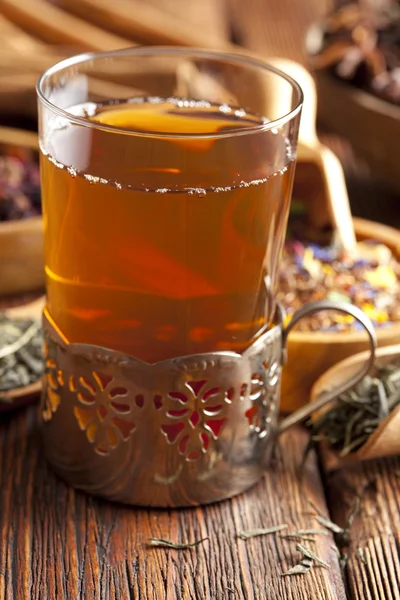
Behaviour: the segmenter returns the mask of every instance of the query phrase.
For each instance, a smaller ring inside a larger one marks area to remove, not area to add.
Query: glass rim
[[[261,59],[243,54],[213,50],[204,50],[199,48],[182,46],[136,46],[122,49],[103,52],[89,52],[77,54],[58,62],[44,72],[40,77],[36,85],[37,96],[41,103],[59,116],[76,124],[94,129],[135,136],[154,138],[181,139],[218,139],[266,131],[280,127],[293,119],[300,113],[304,100],[304,96],[301,86],[288,74]],[[276,75],[287,81],[297,93],[298,97],[296,104],[289,112],[276,119],[258,124],[233,130],[203,133],[178,133],[170,132],[138,130],[105,124],[82,116],[77,116],[58,106],[46,98],[43,89],[44,84],[48,78],[67,68],[98,59],[104,59],[122,56],[160,56],[167,53],[175,55],[189,54],[206,59],[216,59],[251,66]]]

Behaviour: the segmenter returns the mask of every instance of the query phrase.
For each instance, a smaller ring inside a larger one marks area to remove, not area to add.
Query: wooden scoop
[[[298,158],[295,181],[295,187],[299,192],[301,199],[307,202],[309,210],[309,217],[312,224],[319,228],[329,225],[333,226],[342,245],[346,251],[351,252],[355,249],[356,241],[347,191],[343,172],[340,162],[330,149],[320,143],[316,131],[317,96],[314,80],[307,70],[297,63],[284,58],[271,58],[267,61],[289,75],[299,83],[304,93],[304,103],[299,133]]]
[[[398,405],[370,436],[367,442],[357,451],[344,457],[340,457],[338,453],[323,443],[321,447],[322,459],[327,470],[335,470],[358,462],[400,454],[400,407]],[[317,381],[311,390],[311,400],[316,401],[324,391],[337,388],[341,383],[349,378],[358,371],[360,366],[368,358],[368,352],[362,352],[340,362],[324,373]],[[389,363],[400,364],[400,344],[379,348],[376,352],[376,365],[382,366]]]
[[[0,413],[9,411],[24,406],[37,399],[42,387],[42,381],[40,379],[30,384],[20,388],[16,388],[6,392],[0,392]],[[40,319],[45,303],[45,297],[43,296],[36,300],[27,304],[12,308],[6,310],[6,315],[14,319]]]

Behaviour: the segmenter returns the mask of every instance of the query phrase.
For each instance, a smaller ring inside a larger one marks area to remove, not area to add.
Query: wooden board
[[[344,589],[332,538],[319,536],[315,551],[331,565],[330,569],[316,568],[304,576],[282,577],[283,573],[300,559],[294,543],[275,536],[260,537],[245,541],[237,538],[237,533],[244,529],[287,523],[291,529],[314,527],[315,523],[310,513],[308,497],[326,511],[315,455],[310,459],[304,479],[297,477],[298,458],[307,442],[307,435],[300,429],[291,432],[282,439],[278,458],[262,482],[247,493],[235,499],[204,508],[172,511],[134,509],[104,502],[74,491],[53,475],[46,465],[41,451],[35,409],[32,407],[0,422],[0,600],[63,600],[88,599],[183,600],[265,599],[284,600],[345,600]],[[196,548],[182,551],[147,547],[150,535],[177,541],[188,541],[208,536],[209,540]]]
[[[360,498],[360,509],[351,529],[351,541],[348,551],[349,558],[346,571],[350,598],[357,600],[400,600],[400,558],[399,554],[400,540],[400,458],[395,457],[382,460],[371,461],[336,473],[327,477],[328,494],[333,518],[340,524],[344,523],[348,512],[353,504],[355,496]]]

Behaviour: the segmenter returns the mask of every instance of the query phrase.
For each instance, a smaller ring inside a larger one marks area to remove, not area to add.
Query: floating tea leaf
[[[243,531],[239,532],[238,535],[241,539],[246,540],[255,537],[267,535],[276,533],[281,531],[287,528],[289,526],[286,524],[280,524],[282,525],[273,526],[269,528],[265,528]]]
[[[149,538],[150,544],[152,546],[154,546],[175,549],[185,549],[192,548],[200,544],[209,539],[210,538],[206,537],[195,541],[191,543],[176,543],[166,539],[158,538]]]

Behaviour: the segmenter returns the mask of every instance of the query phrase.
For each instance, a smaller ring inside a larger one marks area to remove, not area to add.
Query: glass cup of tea
[[[63,61],[45,73],[38,84],[47,302],[44,315],[46,367],[43,401],[44,439],[48,458],[62,476],[76,486],[112,499],[135,504],[171,506],[209,502],[237,494],[261,476],[277,421],[282,347],[282,315],[276,304],[277,277],[284,241],[295,167],[297,138],[303,97],[297,82],[257,58],[181,48],[142,47],[103,54],[86,54]]]

